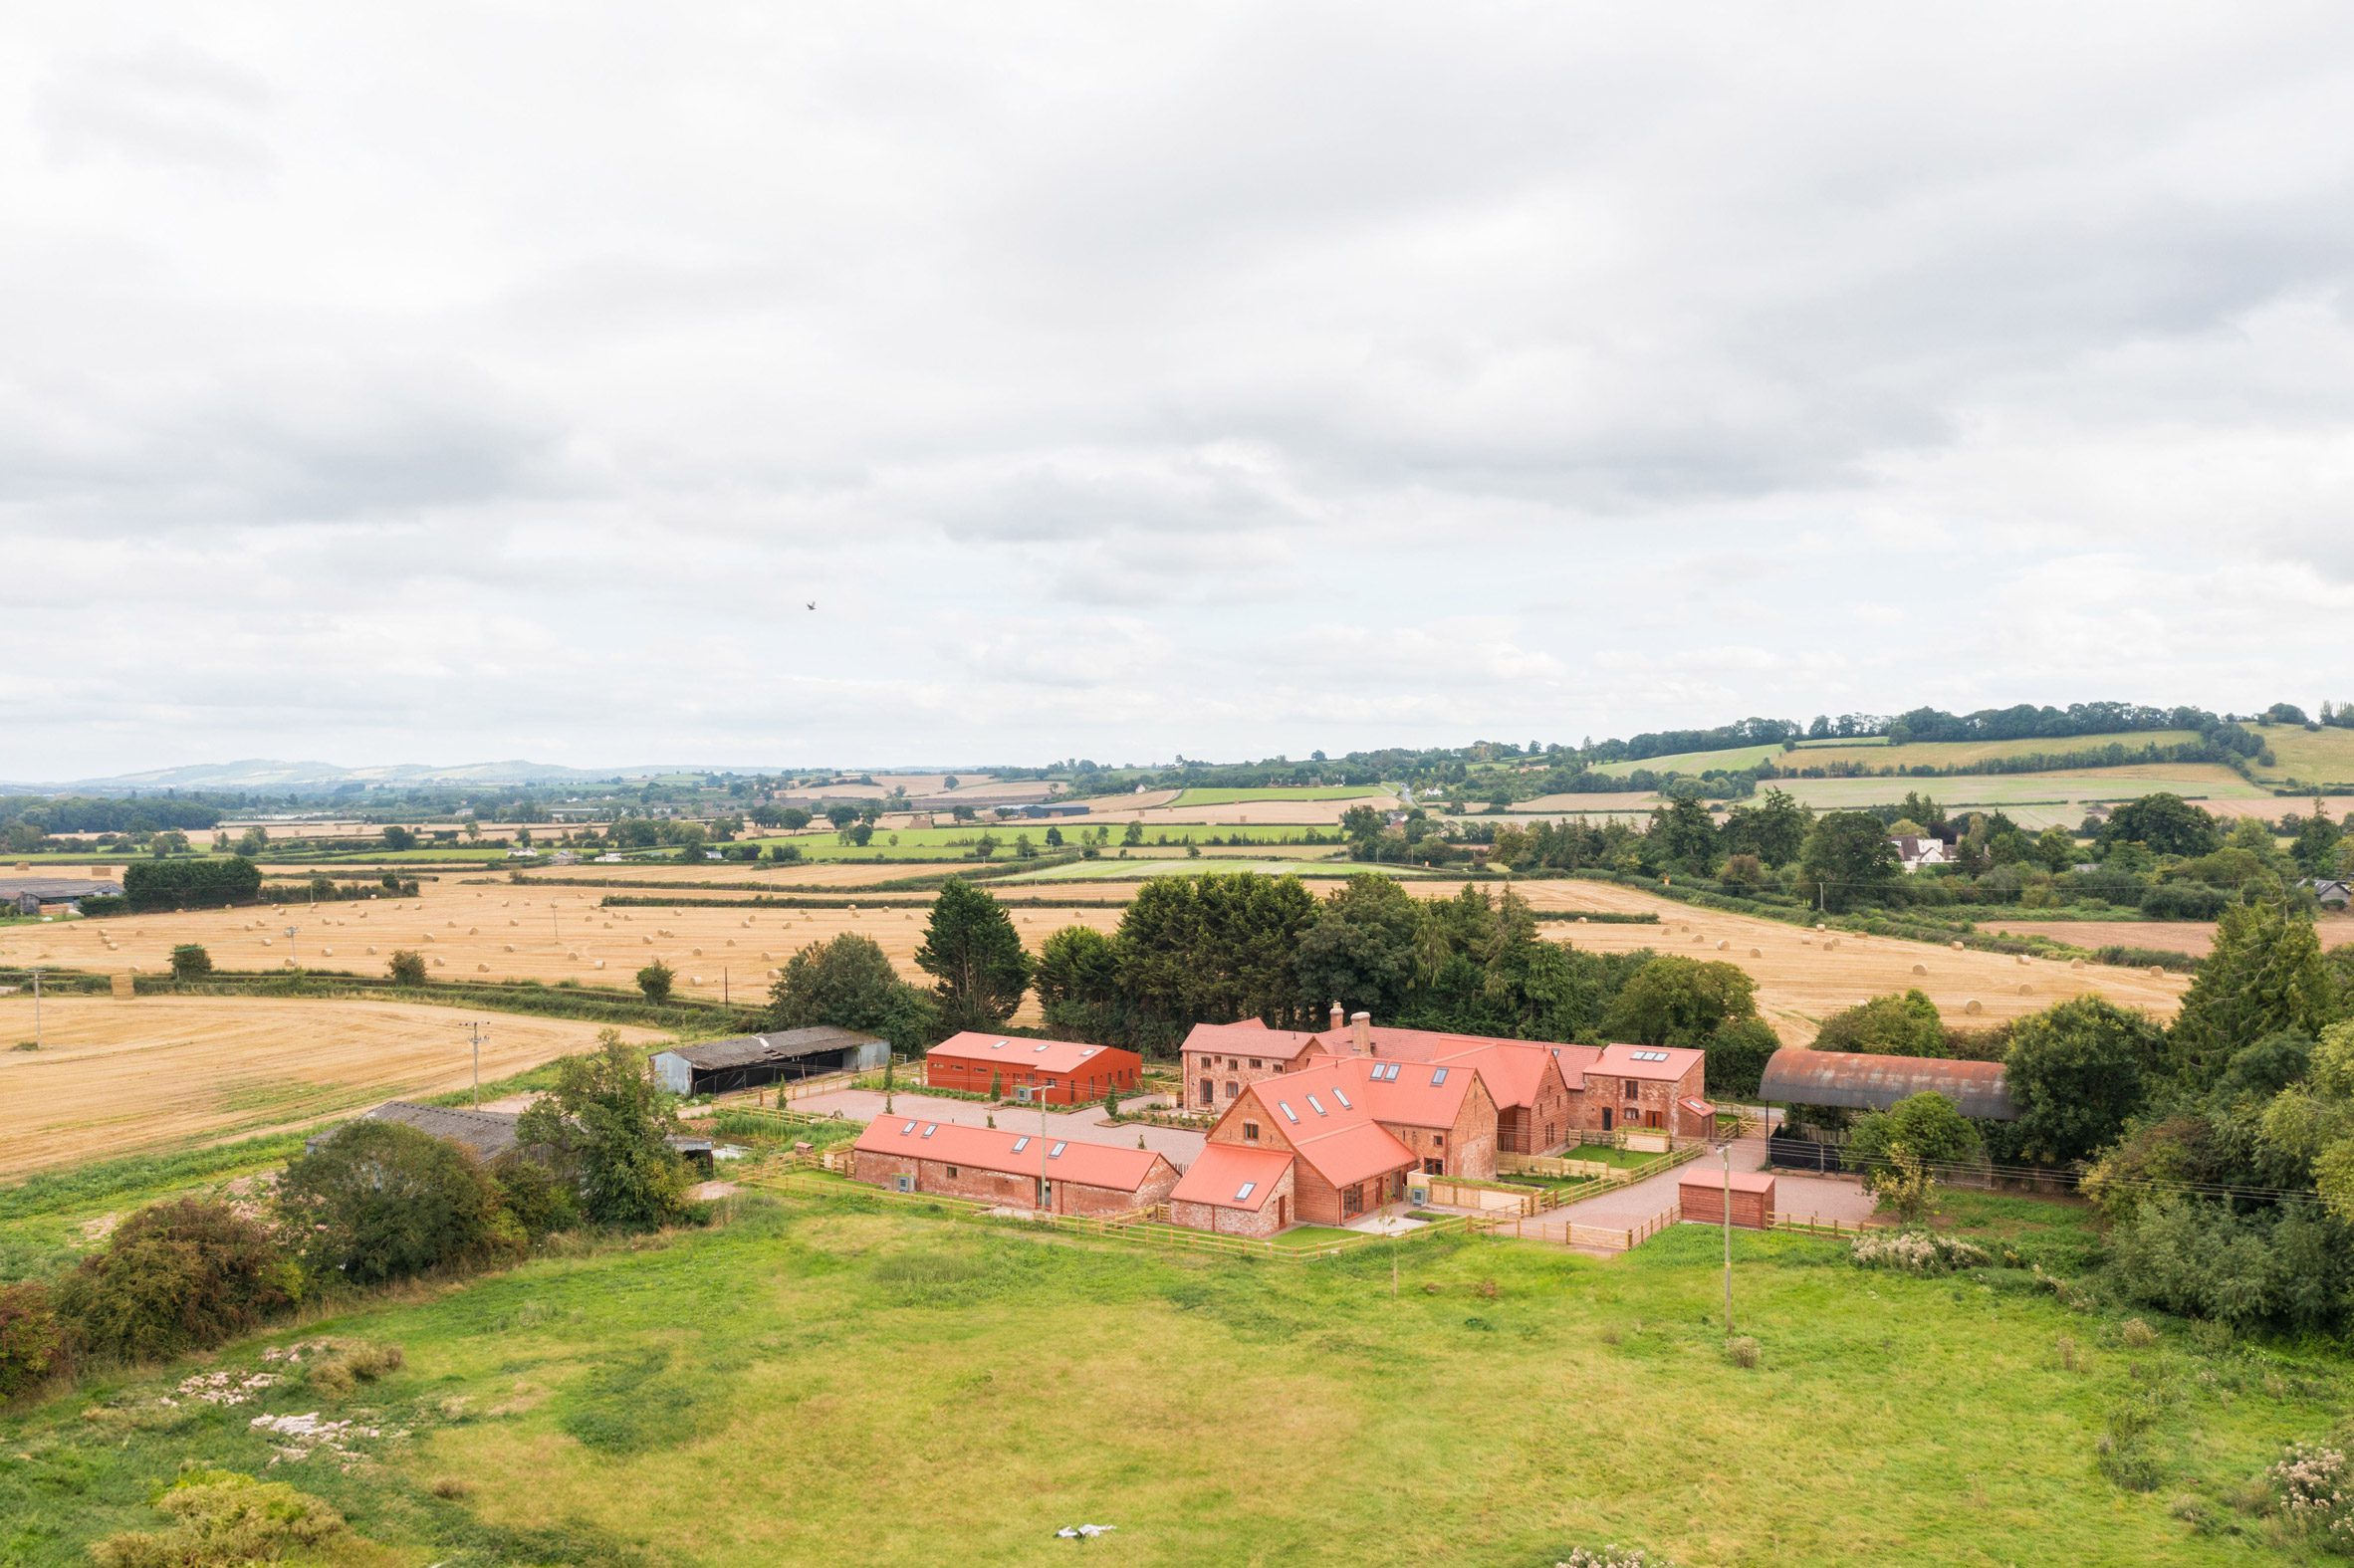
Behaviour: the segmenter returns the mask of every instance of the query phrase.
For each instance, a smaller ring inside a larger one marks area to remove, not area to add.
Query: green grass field
[[[1760,762],[1781,758],[1783,748],[1777,743],[1741,748],[1676,754],[1638,760],[1596,765],[1592,771],[1600,774],[1623,777],[1637,770],[1659,773],[1674,772],[1696,775],[1712,770],[1738,770],[1754,767]]]
[[[2256,732],[2275,755],[2274,767],[2256,770],[2259,778],[2281,784],[2292,778],[2303,784],[2354,784],[2354,730],[2333,727],[2315,731],[2286,726],[2258,726]]]
[[[1380,785],[1351,786],[1193,787],[1185,789],[1170,803],[1172,807],[1203,806],[1235,803],[1295,800],[1309,801],[1368,798],[1384,795],[1389,792]]]
[[[1348,877],[1365,871],[1407,878],[1442,874],[1423,867],[1348,861],[1256,860],[1207,854],[1197,859],[1120,860],[1115,856],[1059,865],[1001,879],[1006,884],[1074,881],[1124,881],[1156,876],[1251,872],[1274,876],[1296,875],[1304,879]]]
[[[2031,755],[2082,752],[2117,744],[2132,752],[2149,745],[2164,747],[2199,741],[2197,731],[2171,730],[1984,742],[1834,745],[1805,747],[1787,756],[1787,767],[1798,768],[1853,764],[1872,769],[1921,767],[1962,767]]]
[[[1716,1231],[1684,1227],[1607,1263],[1527,1242],[1439,1239],[1306,1264],[1173,1258],[950,1220],[874,1196],[756,1199],[723,1228],[566,1256],[359,1310],[270,1342],[329,1334],[402,1346],[405,1369],[343,1395],[294,1380],[235,1408],[159,1402],[191,1368],[113,1378],[0,1422],[0,1559],[30,1565],[83,1564],[92,1539],[161,1522],[147,1501],[185,1459],[267,1474],[328,1498],[402,1564],[1500,1564],[1543,1568],[1579,1545],[1640,1546],[1680,1564],[2191,1565],[2323,1560],[2231,1502],[2288,1441],[2326,1435],[2354,1392],[2342,1360],[2199,1348],[2177,1332],[2132,1349],[2110,1316],[2070,1312],[2017,1268],[1934,1280],[1855,1270],[1833,1240],[1737,1236],[1738,1326],[1761,1346],[1754,1369],[1725,1354]],[[311,1411],[377,1429],[349,1468],[322,1456],[279,1465],[252,1417]],[[2096,1449],[2117,1412],[2147,1412],[2157,1487],[2124,1491],[2102,1475]],[[260,1366],[258,1341],[202,1363],[240,1374]],[[1118,1528],[1083,1545],[1052,1534],[1083,1520]]]

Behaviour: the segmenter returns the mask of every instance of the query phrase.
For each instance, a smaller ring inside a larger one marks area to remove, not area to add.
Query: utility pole
[[[479,1055],[481,1040],[481,1025],[478,1020],[469,1024],[472,1048],[472,1073],[473,1077],[472,1102],[474,1109],[480,1109]]]
[[[296,969],[300,970],[299,955],[296,951],[296,939],[299,928],[294,926],[290,926],[285,930],[290,944],[290,960]]]
[[[1724,1176],[1723,1214],[1724,1253],[1725,1330],[1729,1337],[1734,1329],[1733,1304],[1731,1200],[1730,1167],[1730,1142],[1721,1145]]]
[[[35,1046],[38,1051],[42,1044],[41,1005],[42,989],[42,971],[37,964],[32,970],[34,1002],[35,1033]]]

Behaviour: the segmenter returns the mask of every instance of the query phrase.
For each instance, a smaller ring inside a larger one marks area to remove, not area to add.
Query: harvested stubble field
[[[2203,803],[2244,799],[2270,803],[2276,799],[2221,765],[2178,765],[2167,767],[2101,769],[2042,774],[2000,774],[1901,779],[1878,778],[1774,780],[1769,784],[1818,809],[1838,809],[1900,801],[1907,791],[1917,791],[1952,811],[1967,806],[2007,807],[2013,804],[2128,800],[2159,791],[2200,798]]]
[[[1820,933],[1779,922],[1688,906],[1633,889],[1586,881],[1516,882],[1518,891],[1538,909],[1654,913],[1661,925],[1546,924],[1545,934],[1593,951],[1619,952],[1648,947],[1659,952],[1735,963],[1756,979],[1760,1010],[1788,1044],[1808,1044],[1821,1018],[1872,997],[1917,987],[1931,998],[1948,1023],[1967,1026],[2017,1017],[2079,995],[2093,992],[2164,1018],[2174,1013],[2190,979],[2086,963],[2080,970],[2063,961],[2028,959],[1834,930]]]
[[[789,864],[722,862],[659,865],[589,864],[533,868],[523,873],[535,881],[590,882],[621,881],[657,886],[703,883],[757,883],[780,891],[791,887],[825,888],[858,887],[923,875],[928,867],[902,861],[886,863],[821,863]],[[953,869],[961,862],[942,861],[939,869]]]
[[[1981,919],[1977,923],[1980,932],[2024,937],[2040,936],[2089,949],[2112,945],[2186,954],[2194,958],[2205,958],[2213,948],[2216,925],[2213,921],[2149,922],[2086,922]],[[2317,928],[2323,949],[2354,943],[2354,916],[2339,914],[2320,917]]]
[[[446,1008],[373,1002],[213,997],[147,997],[132,1001],[54,995],[41,1003],[41,1051],[0,1050],[0,1177],[101,1156],[114,1156],[298,1127],[390,1098],[455,1090],[468,1084],[472,1066],[466,1014]],[[486,1024],[481,1057],[484,1080],[505,1077],[594,1044],[598,1024],[500,1013]],[[33,1038],[32,1000],[20,995],[0,998],[0,1035],[10,1043]],[[633,1042],[660,1039],[656,1030],[622,1029]]]
[[[381,975],[396,948],[424,953],[434,980],[512,979],[630,986],[637,970],[659,959],[673,969],[680,990],[704,998],[764,996],[774,971],[801,947],[852,930],[874,939],[909,979],[924,979],[912,961],[928,916],[928,902],[853,909],[600,908],[600,900],[616,888],[566,889],[443,879],[422,883],[419,897],[333,904],[177,912],[0,928],[0,964],[41,963],[102,973],[164,974],[174,944],[201,943],[219,970],[260,971],[291,968],[286,927],[296,925],[295,950],[305,968]],[[1013,910],[1018,928],[1033,950],[1052,931],[1075,922],[1111,930],[1121,910]],[[1035,1018],[1035,1002],[1019,1017]]]

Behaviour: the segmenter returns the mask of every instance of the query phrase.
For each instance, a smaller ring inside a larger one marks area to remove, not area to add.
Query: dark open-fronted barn
[[[2007,1088],[2005,1068],[1999,1062],[1825,1051],[1786,1047],[1774,1052],[1764,1069],[1759,1097],[1769,1105],[1855,1111],[1884,1111],[1914,1094],[1935,1091],[1953,1100],[1963,1116],[1976,1120],[2012,1121],[2019,1115]],[[1842,1135],[1835,1131],[1798,1137],[1776,1129],[1768,1138],[1768,1162],[1787,1169],[1839,1170]]]
[[[817,1026],[671,1047],[651,1057],[653,1072],[664,1089],[683,1096],[723,1093],[841,1071],[880,1070],[889,1056],[889,1043],[876,1036],[834,1026]]]

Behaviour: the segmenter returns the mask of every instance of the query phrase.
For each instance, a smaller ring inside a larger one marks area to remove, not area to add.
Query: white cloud
[[[2354,21],[2334,6],[1995,7],[1952,29],[1918,13],[1567,12],[1315,6],[781,8],[673,14],[582,5],[555,31],[540,14],[424,4],[389,12],[224,5],[32,8],[1,25],[0,331],[0,535],[14,649],[0,676],[0,778],[59,778],[244,754],[410,760],[867,762],[1199,756],[1610,733],[1739,717],[2025,700],[2313,701],[2342,649],[2354,467]]]

